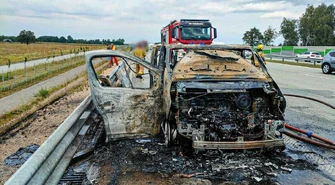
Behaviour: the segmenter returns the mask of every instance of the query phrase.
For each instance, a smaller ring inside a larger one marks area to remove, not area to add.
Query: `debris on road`
[[[278,169],[279,168],[278,165],[274,164],[270,162],[266,163],[263,164],[268,167],[268,166],[272,166],[273,168]]]
[[[151,139],[146,138],[144,139],[136,139],[136,142],[142,144],[151,142]]]
[[[281,169],[288,172],[292,172],[292,169],[288,168],[282,166],[282,167],[279,168]]]
[[[255,177],[251,177],[254,179],[258,182],[259,182],[263,179],[262,178],[258,177],[253,176]]]
[[[110,174],[106,177],[101,177],[101,175],[97,175],[96,182],[98,184],[102,182],[101,178],[109,179],[116,184],[135,184],[142,180],[146,182],[149,173],[152,176],[158,176],[161,180],[164,179],[175,184],[190,184],[197,179],[201,179],[201,184],[206,184],[220,180],[229,181],[237,183],[252,182],[277,183],[282,174],[287,174],[287,167],[299,170],[315,170],[314,166],[303,160],[295,160],[288,156],[282,152],[273,152],[269,153],[256,151],[253,150],[224,152],[217,150],[208,150],[203,153],[196,154],[191,146],[184,144],[180,146],[175,145],[171,147],[161,146],[157,143],[163,143],[163,138],[157,137],[149,138],[150,142],[141,143],[136,140],[124,140],[114,141],[104,145],[100,145],[95,151],[93,155],[83,162],[79,162],[70,167],[78,172],[83,172],[89,175],[89,170],[92,165],[98,165],[101,173],[105,175]],[[78,171],[81,167],[83,169]]]
[[[18,151],[17,151],[9,156],[4,160],[4,164],[8,166],[14,166],[21,165],[26,162],[29,158],[39,147],[39,145],[35,144],[33,144],[23,148],[19,148]]]

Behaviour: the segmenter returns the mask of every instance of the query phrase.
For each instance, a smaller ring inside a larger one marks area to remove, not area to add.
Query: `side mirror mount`
[[[215,28],[213,28],[214,32],[214,39],[217,38],[217,29]]]

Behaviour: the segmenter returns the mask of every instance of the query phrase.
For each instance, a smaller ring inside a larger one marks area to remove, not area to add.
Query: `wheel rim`
[[[324,73],[328,73],[329,71],[329,66],[328,65],[324,65],[323,68]]]

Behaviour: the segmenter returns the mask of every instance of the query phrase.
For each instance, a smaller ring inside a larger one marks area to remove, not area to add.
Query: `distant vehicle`
[[[321,66],[322,72],[325,74],[329,74],[333,72],[334,70],[335,72],[335,50],[333,50],[327,53],[322,61]]]
[[[12,40],[10,39],[4,39],[3,42],[12,42]]]
[[[175,20],[171,22],[166,26],[162,28],[161,33],[161,44],[175,44],[179,43],[184,44],[197,44],[208,45],[212,44],[213,40],[217,37],[217,33],[216,28],[213,28],[211,23],[209,20],[189,19],[182,19],[179,21]]]
[[[308,51],[297,55],[296,56],[296,57],[303,58],[304,58],[308,59],[303,61],[307,62],[311,62],[311,60],[308,60],[309,58],[314,59],[320,59],[316,61],[319,62],[321,62],[323,58],[322,57],[319,52],[312,52]]]

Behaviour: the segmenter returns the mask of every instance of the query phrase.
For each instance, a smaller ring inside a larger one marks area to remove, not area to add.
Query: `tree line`
[[[285,41],[279,45],[294,46],[335,46],[335,6],[332,4],[328,6],[324,3],[316,7],[312,5],[308,5],[305,11],[299,19],[289,19],[284,17],[281,23],[279,32],[274,29],[270,27],[262,34],[260,30],[254,27],[244,33],[242,40],[249,45],[254,46],[260,44],[269,45],[273,45],[273,41],[280,35],[282,35]]]
[[[36,37],[34,33],[34,32],[27,30],[22,30],[19,34],[18,36],[8,36],[0,35],[0,41],[8,41],[24,43],[28,45],[28,44],[38,42],[46,42],[67,43],[72,43],[93,44],[108,44],[123,45],[125,41],[123,38],[115,39],[109,40],[111,39],[101,39],[103,40],[97,39],[93,39],[89,40],[83,39],[74,39],[72,36],[68,35],[67,37],[61,36],[62,37],[54,36],[41,36],[37,38]]]

